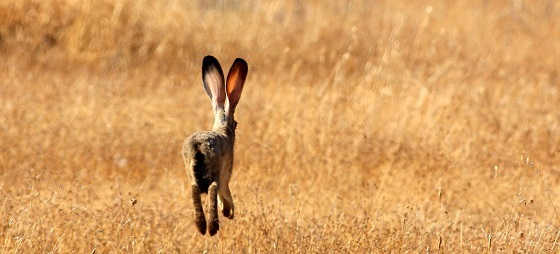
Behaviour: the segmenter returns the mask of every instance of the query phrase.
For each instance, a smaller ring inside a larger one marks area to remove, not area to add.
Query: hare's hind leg
[[[195,214],[195,223],[199,231],[203,236],[206,232],[206,222],[203,209],[202,207],[201,198],[201,193],[199,188],[197,184],[192,184],[192,195],[193,203]]]
[[[196,157],[192,156],[192,151],[185,146],[183,154],[184,163],[187,170],[187,174],[189,174],[191,178],[191,192],[194,210],[195,216],[195,223],[199,232],[203,235],[206,233],[206,221],[202,205],[201,198],[201,190],[196,181],[194,176],[194,172],[197,164]]]
[[[217,203],[218,183],[214,180],[209,187],[208,192],[209,217],[208,226],[208,230],[210,235],[212,236],[216,234],[219,229],[219,220],[217,210]]]

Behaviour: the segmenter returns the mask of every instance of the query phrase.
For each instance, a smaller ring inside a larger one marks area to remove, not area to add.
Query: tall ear
[[[242,58],[237,58],[232,65],[228,74],[226,86],[227,86],[227,94],[229,102],[229,112],[234,112],[235,108],[239,101],[248,71],[248,66],[245,60],[241,59]]]
[[[215,57],[211,56],[207,56],[203,58],[202,69],[202,73],[203,85],[207,94],[210,98],[212,102],[213,106],[215,106],[223,108],[225,100],[224,81],[224,77],[223,72],[220,65],[218,61]]]

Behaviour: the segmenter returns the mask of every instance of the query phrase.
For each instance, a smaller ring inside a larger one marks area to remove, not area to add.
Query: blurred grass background
[[[318,252],[390,253],[435,251],[444,252],[557,252],[560,232],[558,221],[560,156],[559,105],[560,4],[552,0],[446,1],[245,1],[225,0],[203,1],[60,0],[46,1],[0,1],[0,215],[0,249],[4,252],[124,252],[241,252]],[[236,56],[249,62],[249,77],[236,114],[239,122],[232,190],[237,212],[235,221],[223,219],[220,234],[213,238],[199,236],[192,223],[192,204],[183,189],[186,179],[179,149],[184,138],[194,131],[211,127],[211,108],[201,85],[200,63],[203,55],[216,55],[226,70]]]

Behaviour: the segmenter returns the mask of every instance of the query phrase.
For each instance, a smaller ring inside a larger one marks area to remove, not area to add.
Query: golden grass
[[[13,253],[157,253],[315,253],[338,252],[365,253],[438,252],[442,253],[525,252],[559,252],[560,83],[560,4],[553,0],[443,1],[245,1],[52,0],[1,0],[0,5],[0,235],[0,252]],[[184,190],[186,178],[180,154],[181,143],[188,134],[211,126],[211,107],[201,85],[200,64],[205,54],[216,55],[227,69],[235,57],[244,57],[249,63],[249,76],[236,114],[239,123],[232,191],[236,205],[236,218],[232,221],[221,218],[221,229],[216,237],[200,236],[194,228],[191,200]]]

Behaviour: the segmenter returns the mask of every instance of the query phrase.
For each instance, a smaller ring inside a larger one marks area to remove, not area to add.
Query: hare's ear
[[[218,107],[223,108],[225,100],[224,81],[224,77],[223,72],[220,65],[218,61],[215,57],[211,56],[207,56],[203,58],[202,69],[202,73],[203,85],[207,94],[210,98],[214,107]]]
[[[230,113],[234,112],[236,106],[239,101],[242,91],[247,74],[248,70],[248,66],[245,60],[241,59],[242,58],[237,58],[232,65],[228,74],[226,83],[227,89],[227,94],[229,102],[229,111]]]

